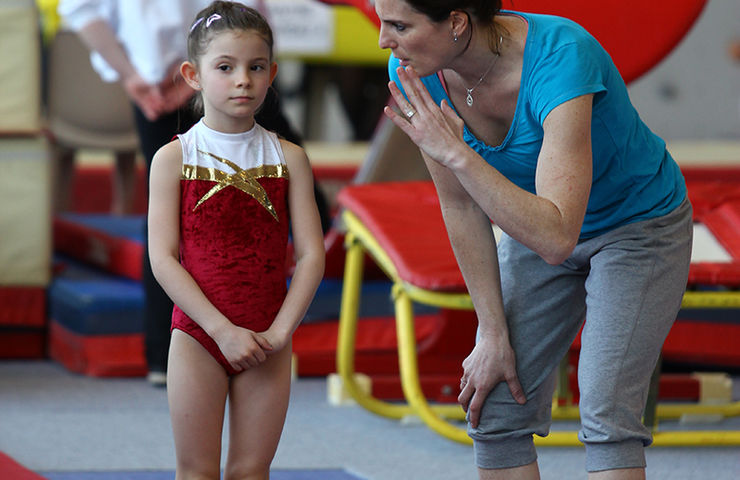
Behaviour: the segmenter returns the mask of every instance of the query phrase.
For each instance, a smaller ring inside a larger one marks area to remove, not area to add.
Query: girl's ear
[[[272,62],[270,68],[270,83],[272,83],[276,75],[278,70],[278,66],[276,62]]]
[[[181,64],[180,68],[180,72],[182,76],[188,85],[195,90],[200,90],[201,88],[199,82],[198,74],[197,69],[191,62],[186,61]]]

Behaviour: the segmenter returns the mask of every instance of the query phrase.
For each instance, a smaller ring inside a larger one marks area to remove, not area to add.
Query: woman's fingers
[[[419,76],[411,66],[404,69],[400,67],[396,70],[399,78],[410,103],[418,109],[423,108],[428,108],[432,106],[436,107]]]
[[[388,87],[395,102],[405,117],[405,118],[410,120],[417,112],[413,105],[406,99],[400,89],[395,82],[389,82]]]

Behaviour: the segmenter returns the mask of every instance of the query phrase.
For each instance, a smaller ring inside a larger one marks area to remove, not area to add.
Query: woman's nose
[[[381,24],[380,30],[378,44],[381,49],[385,49],[392,48],[391,45],[391,41],[387,32],[386,28],[382,25]]]

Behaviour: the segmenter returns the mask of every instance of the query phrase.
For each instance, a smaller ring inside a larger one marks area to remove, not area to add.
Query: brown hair
[[[481,25],[485,25],[489,30],[489,44],[492,51],[498,52],[498,36],[496,33],[496,27],[493,21],[495,15],[499,13],[502,7],[502,0],[404,0],[410,6],[418,12],[425,15],[433,22],[438,23],[443,21],[448,18],[451,12],[457,10],[465,12],[468,16],[471,23],[475,22]]]
[[[256,10],[237,2],[223,1],[215,1],[207,7],[201,10],[196,16],[190,28],[187,41],[188,60],[197,67],[200,59],[214,35],[218,33],[231,30],[244,31],[253,31],[263,38],[269,48],[270,55],[269,59],[272,60],[273,54],[274,39],[272,30],[266,19]],[[198,94],[193,97],[193,107],[196,112],[203,113],[202,97]]]
[[[254,31],[264,39],[270,50],[270,59],[272,59],[274,41],[272,30],[265,18],[256,10],[237,2],[221,1],[215,1],[197,14],[188,34],[188,60],[196,65],[208,45],[213,34],[227,30],[233,30]]]

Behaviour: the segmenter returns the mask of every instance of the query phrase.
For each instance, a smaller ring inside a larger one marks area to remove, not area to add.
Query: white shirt
[[[130,62],[144,80],[151,84],[156,84],[162,81],[172,65],[178,64],[187,58],[187,35],[197,13],[210,4],[212,0],[60,0],[57,10],[68,28],[78,31],[95,20],[106,20],[127,53]],[[92,64],[103,80],[110,82],[118,81],[118,74],[98,53],[94,52],[90,55]]]

